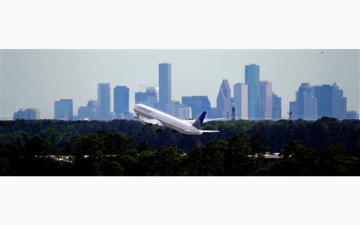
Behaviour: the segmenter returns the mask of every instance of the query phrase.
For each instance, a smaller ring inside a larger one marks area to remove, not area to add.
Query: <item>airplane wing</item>
[[[215,119],[205,119],[204,118],[203,123],[205,123],[213,121],[226,121],[226,119],[222,118],[217,118]],[[182,120],[184,121],[190,123],[188,124],[192,124],[197,120]]]
[[[160,123],[162,122],[156,119],[152,119],[140,118],[138,118],[147,124],[155,125],[160,126],[166,126],[162,123]]]

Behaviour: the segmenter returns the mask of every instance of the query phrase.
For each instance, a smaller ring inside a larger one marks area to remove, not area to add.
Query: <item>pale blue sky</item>
[[[172,99],[181,101],[181,96],[198,95],[207,95],[210,100],[212,107],[216,107],[216,98],[222,79],[228,79],[232,92],[234,83],[245,83],[244,66],[253,63],[260,65],[260,80],[267,80],[272,82],[274,92],[282,98],[282,116],[287,118],[289,101],[295,101],[295,92],[302,82],[308,82],[312,85],[331,84],[337,81],[343,91],[348,103],[348,110],[359,110],[359,50],[324,50],[319,49],[315,50],[1,50],[2,63],[1,76],[1,89],[0,93],[1,103],[0,117],[11,118],[13,113],[21,108],[39,108],[43,119],[54,118],[54,101],[66,98],[72,98],[74,103],[74,115],[77,115],[77,109],[87,104],[88,100],[97,100],[97,83],[110,82],[112,91],[116,85],[124,85],[130,87],[130,111],[134,103],[134,93],[140,91],[140,84],[158,86],[158,64],[165,62],[172,63]]]

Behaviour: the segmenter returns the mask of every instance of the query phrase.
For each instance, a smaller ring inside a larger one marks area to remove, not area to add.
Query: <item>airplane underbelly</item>
[[[136,110],[134,110],[137,115],[144,117],[148,119],[152,119],[153,118],[148,115],[140,111]]]
[[[167,128],[168,127],[181,133],[191,135],[201,135],[201,132],[191,131],[193,130],[186,129],[186,127],[182,126],[176,126],[169,124],[167,124]]]

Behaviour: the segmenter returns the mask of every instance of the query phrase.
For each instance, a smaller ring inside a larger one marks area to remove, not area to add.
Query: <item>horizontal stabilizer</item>
[[[216,133],[220,131],[217,130],[199,130],[203,133]]]

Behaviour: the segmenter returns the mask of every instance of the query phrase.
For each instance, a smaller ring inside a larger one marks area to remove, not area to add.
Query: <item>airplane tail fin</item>
[[[198,117],[198,119],[191,125],[197,128],[198,129],[200,129],[200,127],[203,123],[204,117],[205,119],[206,111],[202,111],[204,112]]]

